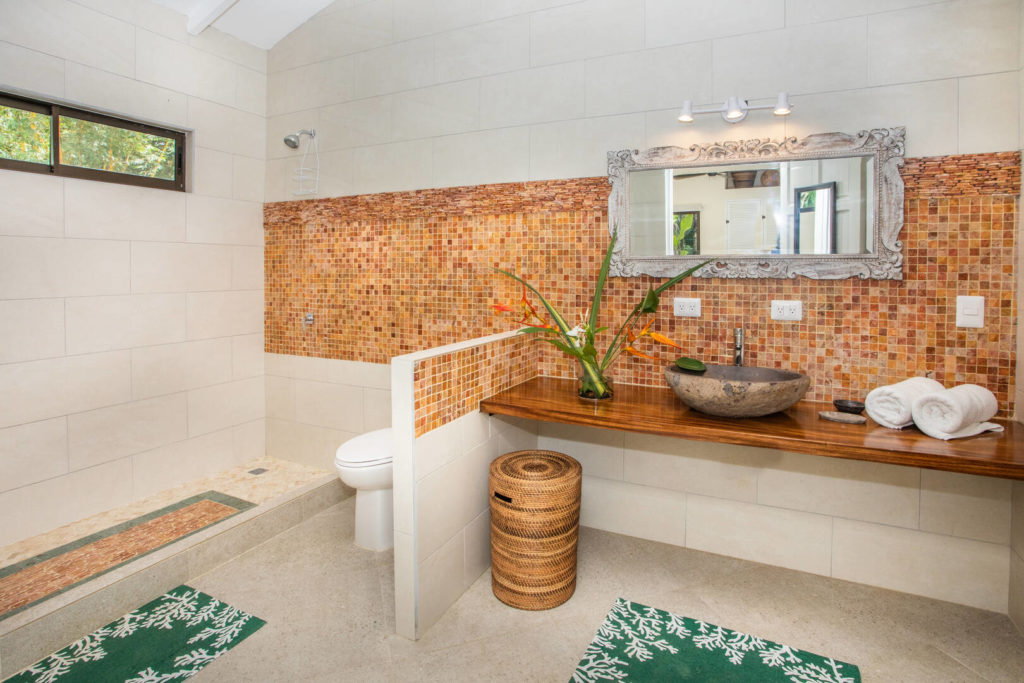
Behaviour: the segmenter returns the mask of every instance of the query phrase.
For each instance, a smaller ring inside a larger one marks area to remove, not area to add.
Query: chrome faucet
[[[743,328],[738,327],[734,329],[734,366],[743,366],[744,346],[744,332]]]

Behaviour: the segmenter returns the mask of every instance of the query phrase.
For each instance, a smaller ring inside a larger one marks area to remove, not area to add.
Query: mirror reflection
[[[642,257],[708,255],[784,255],[871,254],[875,244],[872,192],[875,185],[874,156],[853,156],[817,159],[634,170],[628,171],[629,255]]]

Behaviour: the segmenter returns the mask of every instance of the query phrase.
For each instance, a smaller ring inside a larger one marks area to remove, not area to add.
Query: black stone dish
[[[859,414],[864,410],[865,406],[864,402],[842,399],[837,399],[832,402],[833,404],[838,411],[853,414]]]

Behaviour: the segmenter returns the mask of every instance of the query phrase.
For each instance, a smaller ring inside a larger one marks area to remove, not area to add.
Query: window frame
[[[186,134],[181,131],[156,126],[129,119],[66,106],[58,103],[26,98],[0,90],[0,105],[48,115],[50,119],[51,131],[50,151],[51,155],[49,164],[10,159],[0,157],[0,169],[11,170],[161,189],[185,192],[187,173]],[[170,180],[67,165],[60,162],[60,119],[64,116],[89,122],[175,140],[175,178]]]

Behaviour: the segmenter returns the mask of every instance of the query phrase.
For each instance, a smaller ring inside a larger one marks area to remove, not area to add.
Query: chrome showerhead
[[[315,136],[315,130],[311,129],[307,130],[303,129],[293,134],[290,134],[284,137],[283,142],[290,148],[295,149],[299,148],[300,138],[303,134],[309,135],[311,138]]]

